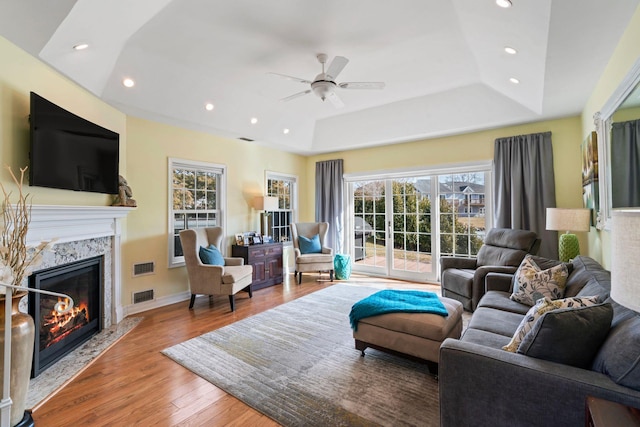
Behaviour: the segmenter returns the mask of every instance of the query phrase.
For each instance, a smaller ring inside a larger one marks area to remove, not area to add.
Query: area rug
[[[285,426],[349,426],[353,425],[424,426],[439,425],[438,389],[437,380],[429,373],[426,365],[370,349],[363,358],[355,348],[348,316],[352,304],[378,290],[373,288],[338,284],[163,350],[163,354],[257,410]]]

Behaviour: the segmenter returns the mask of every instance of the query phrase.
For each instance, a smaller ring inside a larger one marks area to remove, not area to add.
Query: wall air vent
[[[237,139],[250,142],[252,142],[255,140],[248,138],[244,137],[240,137]]]
[[[142,275],[154,274],[155,272],[155,263],[153,262],[147,262],[143,263],[138,263],[133,265],[133,277],[136,277]]]
[[[148,289],[150,290],[146,290],[133,293],[133,304],[136,304],[148,301],[154,300],[154,290],[152,289]]]

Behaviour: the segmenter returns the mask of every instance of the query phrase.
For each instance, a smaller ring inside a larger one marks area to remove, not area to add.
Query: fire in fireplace
[[[55,311],[54,306],[58,303],[65,301],[61,298],[33,293],[29,293],[29,314],[33,317],[36,329],[32,373],[34,378],[65,355],[87,340],[101,329],[101,298],[103,275],[102,264],[102,256],[92,258],[35,272],[29,278],[29,287],[67,294],[73,298],[75,307],[67,313],[61,314]]]

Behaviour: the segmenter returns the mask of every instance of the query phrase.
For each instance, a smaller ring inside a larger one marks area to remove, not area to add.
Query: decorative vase
[[[25,313],[19,311],[19,302],[28,292],[21,292],[12,296],[11,337],[11,360],[10,383],[10,396],[12,401],[10,421],[12,427],[22,422],[25,415],[26,400],[30,377],[33,354],[35,325],[32,317]],[[5,314],[5,296],[0,298],[0,348],[4,348]],[[0,352],[0,373],[4,368],[4,352]]]

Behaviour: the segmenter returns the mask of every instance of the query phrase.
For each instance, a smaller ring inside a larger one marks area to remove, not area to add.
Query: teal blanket
[[[447,310],[436,294],[432,292],[406,290],[382,290],[371,295],[355,303],[352,307],[349,316],[352,329],[356,332],[358,321],[363,318],[394,312],[430,313],[444,316],[448,316]]]

